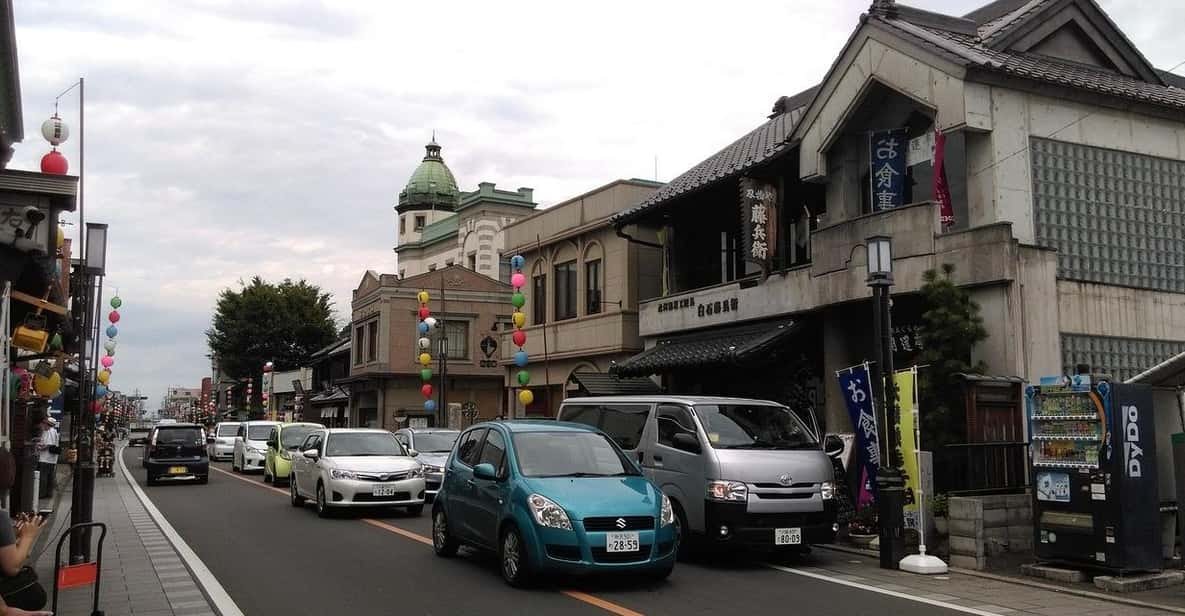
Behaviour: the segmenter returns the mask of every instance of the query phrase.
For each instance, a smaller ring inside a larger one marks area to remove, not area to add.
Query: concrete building
[[[972,291],[990,335],[973,353],[994,373],[1031,379],[1070,372],[1081,363],[1124,379],[1185,349],[1185,78],[1154,68],[1093,0],[998,0],[960,18],[875,0],[818,86],[779,101],[766,122],[614,219],[619,230],[644,242],[658,234],[666,260],[661,292],[641,302],[639,322],[648,350],[619,365],[621,375],[658,375],[671,391],[740,394],[816,403],[832,431],[850,431],[850,422],[834,382],[834,371],[874,356],[864,241],[877,233],[892,236],[894,340],[899,367],[914,359],[922,307],[916,295],[925,271],[952,263],[956,282]],[[872,198],[870,132],[897,127],[909,152],[899,204]],[[773,192],[767,260],[753,259],[754,220],[742,187]],[[955,221],[944,226],[935,197],[930,144],[939,129],[945,137],[945,164]]]
[[[200,403],[202,394],[201,388],[168,387],[161,408],[163,417],[181,418],[197,409]]]
[[[503,371],[498,362],[498,333],[510,325],[510,286],[461,266],[454,265],[406,278],[367,271],[352,295],[350,376],[336,382],[349,388],[349,425],[396,429],[403,426],[462,425],[479,418],[488,419],[503,413]],[[417,344],[418,307],[417,293],[425,289],[431,294],[430,311],[443,324],[433,337],[432,383],[440,402],[436,415],[425,412]],[[464,410],[475,411],[477,415],[465,418]]]
[[[433,139],[426,147],[426,154],[401,193],[396,207],[398,230],[396,247],[397,269],[401,277],[410,277],[454,265],[462,266],[487,276],[508,282],[509,273],[508,256],[503,256],[504,237],[503,228],[515,220],[532,212],[535,208],[532,188],[520,188],[515,191],[498,190],[493,182],[480,182],[476,191],[461,192],[453,175],[441,156],[441,147]]]
[[[654,296],[661,292],[662,254],[657,248],[629,242],[616,234],[610,219],[614,214],[651,196],[663,184],[645,180],[617,180],[508,225],[505,230],[508,256],[519,255],[525,258],[526,335],[534,403],[527,409],[516,409],[519,414],[553,417],[560,403],[569,392],[610,394],[624,386],[608,374],[613,363],[627,358],[643,349],[638,332],[638,298]],[[516,395],[518,368],[510,362],[516,350],[507,331],[502,336],[502,359],[506,366],[507,404],[511,409],[519,406]]]

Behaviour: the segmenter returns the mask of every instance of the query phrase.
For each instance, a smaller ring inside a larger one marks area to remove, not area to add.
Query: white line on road
[[[938,600],[926,598],[869,585],[793,568],[771,564],[767,564],[768,567],[784,572],[825,581],[908,600],[979,616],[999,616],[999,614],[971,607],[962,606]]]
[[[245,616],[241,610],[207,567],[176,531],[139,486],[122,460],[124,446],[118,450],[116,456],[124,476],[134,492],[151,517],[171,543],[209,599],[221,616]]]

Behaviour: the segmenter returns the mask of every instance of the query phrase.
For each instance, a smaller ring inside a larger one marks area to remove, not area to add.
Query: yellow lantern
[[[52,372],[49,377],[45,377],[38,374],[34,374],[34,389],[37,394],[43,397],[52,398],[57,394],[61,387],[61,375],[57,372]]]
[[[108,384],[110,379],[111,373],[109,370],[101,370],[97,376],[97,380],[104,385]]]
[[[529,406],[533,402],[534,398],[532,391],[528,389],[521,389],[518,394],[518,398],[521,404],[525,406]]]
[[[513,324],[517,328],[523,328],[525,324],[525,313],[519,311],[515,311],[512,315]]]
[[[64,246],[65,236],[64,229],[60,225],[57,229],[56,240],[56,247],[60,249]]]
[[[427,353],[421,353],[419,356],[419,361],[422,366],[429,366],[432,360],[431,355]]]
[[[420,291],[417,296],[417,298],[420,304],[428,304],[430,297],[428,291]]]

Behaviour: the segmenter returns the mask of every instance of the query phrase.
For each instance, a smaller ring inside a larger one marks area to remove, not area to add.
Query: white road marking
[[[142,504],[182,559],[215,608],[221,616],[244,616],[244,614],[211,572],[175,530],[160,511],[155,506],[133,478],[126,465],[122,463],[122,454],[125,447],[121,447],[116,455],[125,478]]]
[[[840,579],[821,574],[794,568],[771,564],[766,564],[770,568],[789,573],[821,580],[907,600],[940,607],[952,610],[979,616],[999,616],[999,614],[983,610],[932,599],[928,599],[921,597],[848,580]]]

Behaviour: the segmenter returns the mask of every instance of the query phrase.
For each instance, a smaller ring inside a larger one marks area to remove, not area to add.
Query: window
[[[246,440],[253,441],[266,441],[274,428],[272,426],[264,425],[252,425],[247,427],[247,435]]]
[[[399,230],[400,234],[406,233],[406,217],[401,215],[400,220]]]
[[[560,420],[581,423],[600,429],[605,433],[624,450],[635,450],[639,445],[650,409],[649,405],[641,404],[627,405],[607,405],[574,404],[564,406]]]
[[[586,262],[585,266],[586,290],[586,314],[600,314],[602,307],[601,262],[599,259]]]
[[[367,360],[372,362],[377,360],[378,336],[378,321],[372,321],[367,324]]]
[[[537,325],[546,323],[546,274],[533,277],[532,297],[531,295],[533,318],[533,323]]]
[[[498,276],[498,280],[504,283],[508,284],[511,282],[512,270],[510,259],[511,258],[499,253],[498,258],[499,265]]]
[[[735,404],[731,405],[696,405],[695,411],[704,427],[709,442],[714,449],[750,449],[781,450],[818,448],[818,441],[806,425],[789,409],[780,406]],[[660,440],[664,428],[660,423]]]
[[[505,456],[505,444],[503,436],[496,430],[491,429],[487,434],[485,442],[478,463],[489,463],[495,468],[500,476],[502,472],[502,467]]]
[[[313,431],[317,429],[315,426],[299,425],[284,427],[280,434],[280,444],[286,450],[293,450]]]
[[[467,267],[471,270],[476,271],[477,267],[477,255],[475,253],[467,255]]]
[[[660,406],[657,413],[658,443],[674,448],[674,435],[684,433],[696,436],[695,424],[688,410],[680,406]]]
[[[217,427],[217,437],[231,437],[237,434],[238,430],[238,426],[231,424],[222,424]]]
[[[313,434],[308,436],[300,446],[300,451],[305,451],[316,448],[316,443],[318,436],[317,434]]]
[[[602,476],[634,476],[640,474],[635,466],[625,458],[613,444],[602,435],[594,432],[522,432],[513,436],[520,473],[527,477]]]
[[[464,360],[469,358],[469,321],[447,320],[442,323],[443,327],[443,334],[445,338],[447,346],[447,357],[450,359]]]
[[[397,440],[407,448],[413,448],[408,438],[407,434],[403,433],[396,433],[395,436]]]
[[[555,265],[555,287],[556,291],[555,302],[555,320],[561,320],[575,318],[577,314],[576,302],[577,294],[576,261],[571,261]]]
[[[365,338],[364,337],[364,330],[363,326],[357,326],[355,329],[355,334],[353,343],[354,351],[354,361],[355,365],[363,364]]]
[[[426,222],[426,217],[423,215],[416,215],[414,218],[414,231],[418,232],[423,230],[425,226]]]
[[[462,436],[457,451],[457,459],[464,464],[468,466],[473,466],[476,462],[479,451],[479,445],[483,436],[487,430],[486,428],[479,428],[466,433]]]

